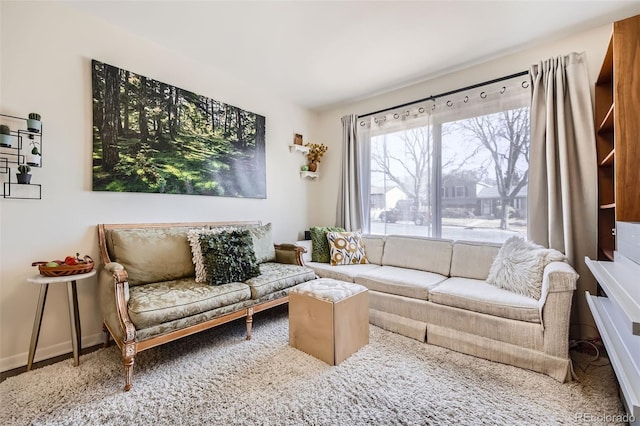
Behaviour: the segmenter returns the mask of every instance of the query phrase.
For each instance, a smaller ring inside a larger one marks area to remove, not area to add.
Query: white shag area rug
[[[255,316],[253,340],[246,342],[244,321],[238,321],[143,352],[136,359],[132,391],[123,393],[123,370],[120,353],[115,346],[82,356],[80,367],[74,367],[71,359],[10,378],[0,384],[0,425],[295,425],[410,425],[453,424],[457,425],[580,424],[584,418],[610,420],[623,414],[612,369],[609,365],[594,366],[589,355],[574,353],[578,381],[562,384],[545,375],[472,357],[420,342],[371,326],[370,343],[338,366],[333,367],[289,346],[287,312],[286,308]]]

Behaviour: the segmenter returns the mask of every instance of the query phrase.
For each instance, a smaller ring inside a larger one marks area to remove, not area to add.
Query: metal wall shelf
[[[7,178],[3,185],[2,199],[42,199],[41,184],[22,184],[12,181],[11,165],[18,166],[28,164],[30,168],[41,168],[43,163],[43,127],[42,123],[39,133],[20,128],[17,130],[12,130],[11,133],[15,140],[10,147],[4,146],[0,146],[0,175],[6,174]],[[38,148],[40,160],[39,164],[27,163],[27,156],[30,155],[31,150],[30,145]],[[26,127],[28,118],[14,116],[5,114],[0,114],[0,118],[15,122],[20,122],[20,126]],[[28,154],[24,154],[27,149]]]

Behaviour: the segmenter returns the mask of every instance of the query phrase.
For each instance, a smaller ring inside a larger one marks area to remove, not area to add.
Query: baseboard
[[[65,342],[45,347],[38,346],[35,353],[34,362],[40,361],[73,352],[71,340]],[[26,366],[28,359],[28,351],[8,357],[0,359],[0,371],[3,372],[21,367]],[[103,333],[101,332],[91,335],[82,337],[82,347],[84,348],[97,345],[103,342]]]

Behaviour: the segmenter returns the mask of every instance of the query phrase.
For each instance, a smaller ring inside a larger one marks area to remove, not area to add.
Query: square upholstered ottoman
[[[290,345],[332,365],[336,366],[369,342],[368,290],[361,285],[325,278],[321,278],[301,284],[292,290],[289,295],[289,339]]]

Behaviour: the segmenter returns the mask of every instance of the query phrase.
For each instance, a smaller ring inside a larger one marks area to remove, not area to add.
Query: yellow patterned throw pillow
[[[364,245],[361,238],[361,233],[357,232],[327,232],[327,238],[330,249],[330,262],[331,266],[357,264],[365,264],[369,263],[366,256]]]

